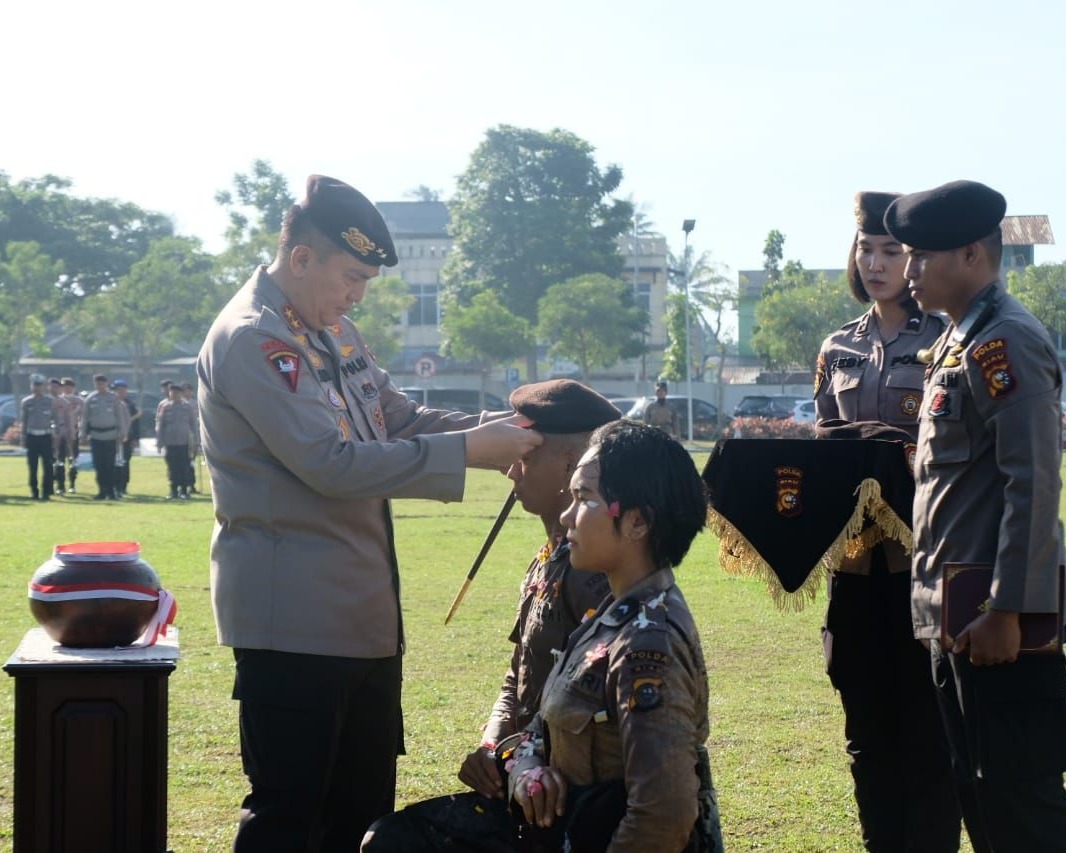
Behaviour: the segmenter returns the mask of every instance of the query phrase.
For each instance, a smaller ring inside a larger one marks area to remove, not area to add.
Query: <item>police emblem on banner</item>
[[[777,480],[777,512],[786,517],[793,517],[802,513],[801,490],[803,474],[801,469],[791,466],[775,467],[775,473]]]
[[[299,377],[300,361],[299,355],[284,343],[276,340],[267,342],[261,345],[261,349],[265,352],[265,357],[268,362],[282,378],[294,393],[297,389]]]
[[[990,397],[997,399],[1005,396],[1015,389],[1016,383],[1008,358],[1007,349],[1007,343],[1005,339],[997,339],[987,342],[977,347],[972,351],[971,356],[978,364],[985,379],[987,389]]]

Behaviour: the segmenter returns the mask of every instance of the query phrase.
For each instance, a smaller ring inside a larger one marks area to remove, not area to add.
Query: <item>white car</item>
[[[792,418],[796,423],[814,423],[816,419],[815,402],[812,400],[804,400],[796,403],[793,409]]]

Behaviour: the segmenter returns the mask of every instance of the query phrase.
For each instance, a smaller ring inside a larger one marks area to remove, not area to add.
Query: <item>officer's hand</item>
[[[1015,612],[995,610],[988,610],[969,623],[956,639],[952,649],[953,653],[960,654],[969,649],[970,662],[976,666],[983,666],[1014,662],[1018,657],[1021,641],[1021,633],[1019,623],[1019,614]]]
[[[486,747],[482,746],[467,755],[458,773],[458,778],[465,784],[486,798],[503,798],[503,786],[492,750]]]
[[[542,443],[543,439],[541,435],[529,428],[532,422],[528,417],[516,414],[509,417],[485,423],[471,429],[464,431],[466,440],[466,463],[468,467],[489,468],[506,468]]]
[[[562,816],[565,812],[567,782],[565,778],[555,767],[540,767],[528,772],[515,784],[514,799],[521,807],[528,823],[545,828],[550,827],[557,816]]]

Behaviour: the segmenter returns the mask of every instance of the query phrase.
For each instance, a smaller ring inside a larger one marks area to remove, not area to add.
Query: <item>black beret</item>
[[[871,191],[862,191],[855,194],[854,209],[857,230],[872,235],[884,235],[888,233],[885,228],[884,221],[885,212],[891,203],[902,195],[898,193]]]
[[[51,384],[60,385],[61,383],[59,378],[55,377],[50,377],[49,380],[49,384]]]
[[[621,411],[602,395],[581,383],[567,379],[558,379],[524,385],[512,392],[509,399],[510,404],[517,413],[525,415],[533,421],[532,428],[540,432],[558,434],[589,432],[598,427],[622,417]]]
[[[970,181],[954,181],[932,189],[902,196],[889,206],[884,217],[884,225],[888,233],[901,242],[914,248],[932,251],[949,251],[978,241],[991,234],[1001,225],[1006,209],[1006,200],[1000,193],[981,183]]]
[[[93,382],[107,382],[108,378],[106,375],[98,373],[93,376]]]
[[[312,175],[307,179],[306,196],[301,204],[316,227],[340,247],[365,263],[376,266],[394,266],[398,261],[393,241],[383,217],[374,205],[361,193],[344,182],[322,175]]]
[[[661,380],[655,383],[656,390],[662,389],[663,390],[668,390],[668,382]]]

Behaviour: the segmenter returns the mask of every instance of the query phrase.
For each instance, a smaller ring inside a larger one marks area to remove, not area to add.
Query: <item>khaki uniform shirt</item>
[[[70,402],[67,396],[61,394],[59,395],[52,395],[56,415],[55,434],[57,440],[68,439],[72,437],[69,433],[70,415]]]
[[[57,415],[55,402],[49,394],[43,394],[39,396],[31,394],[21,399],[21,424],[23,436],[30,435],[55,434]]]
[[[1057,354],[1043,326],[996,282],[980,295],[957,330],[953,324],[938,343],[926,383],[915,462],[916,492],[914,507],[915,548],[912,585],[912,614],[917,638],[939,638],[943,564],[951,562],[980,562],[995,566],[990,598],[993,609],[1020,612],[1053,612],[1057,609],[1058,567],[1063,556],[1059,512],[1061,448],[1061,375]],[[972,324],[980,328],[966,346],[959,346]],[[989,317],[983,325],[973,322],[984,314]]]
[[[697,749],[708,738],[708,692],[706,668],[696,625],[669,568],[654,572],[618,601],[608,597],[597,614],[573,632],[564,656],[548,676],[540,712],[528,729],[533,738],[520,749],[510,778],[514,784],[525,768],[551,763],[574,785],[624,779],[627,795],[627,811],[607,848],[614,853],[682,850],[691,835],[698,813]]]
[[[675,439],[679,438],[680,431],[678,414],[675,409],[664,401],[661,405],[657,398],[646,406],[643,413],[643,419],[646,424],[662,429]]]
[[[203,447],[211,475],[216,521],[211,548],[211,588],[219,641],[230,646],[360,658],[393,657],[401,648],[399,589],[388,497],[460,500],[465,485],[465,439],[452,431],[477,425],[479,417],[422,409],[397,390],[386,373],[374,361],[354,325],[346,319],[324,333],[329,346],[306,326],[262,266],[231,300],[212,325],[198,358],[199,406]]]
[[[194,434],[196,427],[196,421],[193,409],[185,400],[166,400],[160,407],[156,427],[157,445],[175,445],[190,446],[194,441]]]
[[[818,424],[835,419],[851,422],[876,421],[901,428],[917,439],[918,415],[922,399],[925,365],[917,360],[918,350],[932,346],[944,329],[944,322],[937,316],[917,313],[911,316],[894,340],[886,342],[882,338],[872,309],[825,338],[819,353],[815,387],[815,404]],[[889,539],[882,543],[889,571],[895,573],[910,572],[911,558],[897,541]],[[838,570],[851,573],[870,574],[871,553],[868,549],[858,558],[845,558]]]
[[[81,438],[108,441],[113,440],[124,441],[129,429],[129,411],[113,391],[92,391],[85,400],[81,423]]]
[[[515,644],[510,667],[485,729],[483,742],[495,746],[501,740],[524,729],[532,720],[539,707],[544,684],[555,661],[565,647],[568,637],[587,615],[592,614],[611,590],[604,574],[575,570],[570,564],[569,545],[564,541],[553,550],[546,544],[528,568],[522,582],[515,623],[509,639]]]
[[[81,421],[84,410],[84,399],[76,394],[64,394],[64,398],[67,402],[68,407],[67,414],[68,419],[66,424],[67,438],[72,442],[77,440],[81,432]]]

